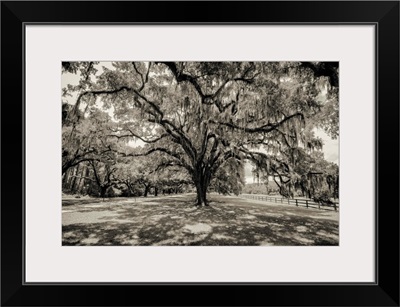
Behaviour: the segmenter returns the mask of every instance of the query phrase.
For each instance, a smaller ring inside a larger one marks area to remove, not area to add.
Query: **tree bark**
[[[77,192],[77,188],[76,186],[78,173],[80,168],[78,164],[74,170],[74,175],[72,183],[72,185],[71,189],[72,193],[76,193]]]
[[[144,197],[147,197],[148,196],[149,188],[146,184],[144,191]]]
[[[196,202],[196,206],[206,206],[207,204],[206,196],[203,192],[203,190],[201,186],[196,186],[197,198]]]
[[[103,200],[104,200],[106,192],[108,188],[107,186],[101,186],[100,189],[100,195]]]
[[[196,181],[196,189],[197,195],[196,206],[208,206],[207,195],[207,187],[208,189],[207,180],[204,179],[206,178],[198,178],[200,179]]]
[[[132,193],[131,192],[131,186],[128,181],[125,181],[123,182],[127,188],[127,193],[128,195],[126,196],[131,197]]]
[[[82,165],[81,170],[81,172],[77,186],[78,193],[83,194],[83,189],[85,181],[86,171],[87,170],[86,166]]]

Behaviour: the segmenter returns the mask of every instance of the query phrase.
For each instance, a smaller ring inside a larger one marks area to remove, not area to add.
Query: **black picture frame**
[[[179,306],[315,306],[399,306],[399,1],[359,1],[337,2],[333,1],[231,2],[209,2],[95,1],[45,1],[41,2],[3,1],[1,5],[1,209],[1,306],[10,306]],[[26,284],[23,277],[24,260],[23,256],[24,248],[23,234],[24,224],[24,146],[25,142],[24,115],[24,26],[30,23],[55,24],[85,23],[186,24],[306,24],[374,24],[376,31],[376,125],[375,129],[376,157],[376,246],[376,283],[343,283],[299,284],[279,283],[233,283],[229,284],[209,283],[163,284]]]

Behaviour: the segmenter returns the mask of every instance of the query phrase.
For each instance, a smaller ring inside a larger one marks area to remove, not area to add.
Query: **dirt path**
[[[242,246],[259,245],[338,245],[339,239],[338,226],[339,216],[337,212],[303,208],[235,197],[211,195],[211,207],[196,209],[193,205],[195,196],[186,194],[174,196],[131,199],[133,198],[114,199],[104,202],[95,199],[91,203],[88,199],[64,200],[68,204],[63,204],[62,222],[63,226],[63,245],[238,245]]]

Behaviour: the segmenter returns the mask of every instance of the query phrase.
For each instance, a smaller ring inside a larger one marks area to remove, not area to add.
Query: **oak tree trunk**
[[[147,197],[149,192],[149,187],[147,186],[145,186],[144,195],[144,197]]]
[[[196,188],[197,196],[196,206],[208,206],[207,195],[208,183],[208,178],[203,176],[197,176],[196,179],[195,184]]]
[[[108,187],[106,186],[101,186],[100,189],[100,195],[103,200],[104,200]]]

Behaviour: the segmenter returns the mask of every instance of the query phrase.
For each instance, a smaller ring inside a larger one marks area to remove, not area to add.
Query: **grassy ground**
[[[339,212],[303,208],[229,196],[210,195],[211,207],[194,208],[194,200],[195,196],[186,194],[169,197],[147,198],[129,198],[106,200],[85,198],[81,199],[63,199],[62,227],[63,245],[191,245],[223,246],[232,245],[238,246],[271,245],[289,246],[304,245],[338,245],[339,239]]]

